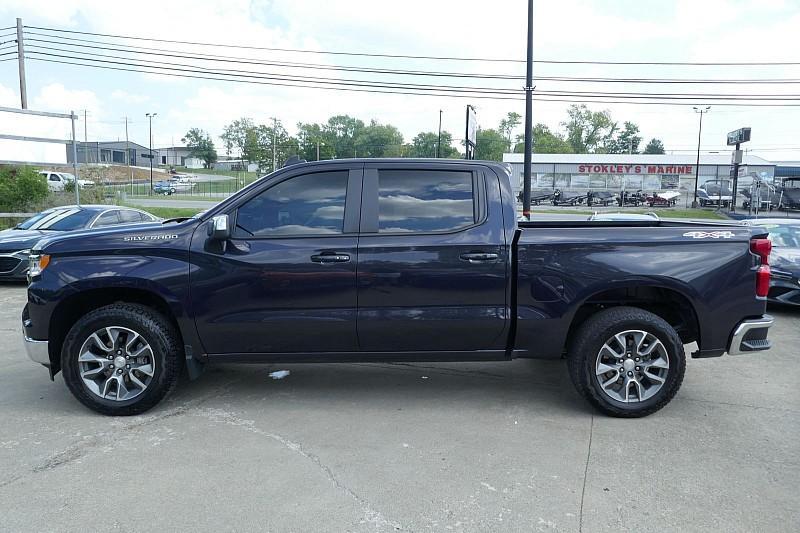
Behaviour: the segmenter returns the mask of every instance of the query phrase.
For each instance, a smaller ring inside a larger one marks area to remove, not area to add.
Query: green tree
[[[27,166],[20,166],[16,167],[7,167],[0,169],[0,210],[12,212],[20,212],[39,205],[48,196],[48,186],[45,178],[34,169]]]
[[[255,161],[259,163],[259,168],[267,172],[273,172],[282,167],[286,160],[292,156],[297,155],[300,151],[297,139],[289,135],[287,131],[279,120],[270,125],[260,125],[255,128],[256,143],[257,147]]]
[[[210,168],[213,163],[217,161],[217,153],[213,141],[208,133],[198,128],[191,128],[181,140],[188,147],[191,156],[202,160],[205,168]]]
[[[332,147],[333,151],[332,156],[338,158],[346,158],[366,155],[356,148],[356,140],[362,133],[366,127],[363,121],[347,115],[337,115],[329,118],[326,124],[322,126],[322,130],[325,135],[324,141]]]
[[[606,152],[619,154],[624,153],[629,153],[634,154],[639,153],[639,148],[642,138],[639,134],[639,127],[635,124],[626,120],[623,127],[614,138],[609,141],[606,147]]]
[[[335,137],[322,125],[315,123],[297,123],[298,133],[297,138],[299,149],[299,156],[309,161],[317,160],[317,149],[319,146],[319,159],[331,159],[336,156],[335,149]],[[353,153],[348,155],[352,157]]]
[[[643,153],[648,154],[664,154],[665,150],[662,141],[656,138],[652,138],[648,143],[645,148]]]
[[[475,158],[483,160],[502,161],[502,157],[507,147],[507,140],[502,133],[494,129],[479,129],[476,134]]]
[[[567,133],[566,139],[575,153],[604,153],[617,130],[617,124],[612,121],[609,111],[592,111],[585,105],[573,105],[568,108],[568,120],[562,123]]]
[[[386,124],[381,124],[376,120],[373,119],[369,125],[364,127],[360,133],[356,138],[354,144],[354,148],[358,151],[358,155],[364,157],[395,157],[402,156],[403,138],[402,134],[396,127]]]
[[[436,148],[438,141],[438,132],[421,132],[412,140],[412,144],[404,151],[404,155],[411,157],[436,157]],[[444,158],[456,158],[460,157],[459,150],[452,146],[452,134],[446,131],[442,131],[441,140],[441,147],[439,153],[439,157]]]
[[[573,153],[573,149],[560,133],[551,131],[547,125],[540,123],[533,126],[533,153]],[[514,150],[517,153],[524,153],[524,135],[517,135],[517,143]]]
[[[221,136],[220,136],[224,143],[226,152],[229,156],[236,150],[242,159],[248,162],[257,161],[259,149],[258,142],[258,135],[252,119],[244,117],[232,122],[225,127]]]
[[[514,112],[509,112],[506,117],[502,119],[498,128],[505,138],[507,142],[507,145],[509,152],[512,148],[513,131],[521,124],[521,114]]]

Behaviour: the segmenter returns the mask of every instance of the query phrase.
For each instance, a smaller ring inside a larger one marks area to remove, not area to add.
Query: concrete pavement
[[[800,370],[796,348],[800,343],[800,311],[776,310],[775,349],[759,355],[689,361],[684,386],[671,404],[657,414],[641,420],[617,420],[596,414],[575,394],[560,360],[445,364],[221,365],[210,369],[196,382],[182,382],[174,396],[144,416],[111,418],[93,414],[70,396],[60,375],[51,384],[44,369],[26,359],[19,335],[19,313],[26,297],[22,286],[0,286],[0,401],[0,529],[10,531],[433,531],[504,531],[617,532],[706,531],[710,532],[797,531],[800,524]],[[292,372],[281,380],[270,379],[269,372],[286,369]]]

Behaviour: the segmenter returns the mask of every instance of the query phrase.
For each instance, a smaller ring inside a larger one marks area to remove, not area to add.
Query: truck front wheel
[[[69,331],[62,348],[61,361],[65,382],[72,393],[82,404],[104,415],[133,415],[142,413],[153,407],[175,387],[182,359],[179,337],[171,323],[159,313],[145,306],[133,304],[117,303],[91,311],[77,321]]]
[[[588,401],[605,414],[617,417],[642,417],[654,413],[666,405],[677,393],[684,377],[686,360],[683,345],[674,328],[660,317],[642,309],[631,307],[613,307],[591,316],[578,330],[571,344],[568,355],[568,365],[570,377],[579,393]]]

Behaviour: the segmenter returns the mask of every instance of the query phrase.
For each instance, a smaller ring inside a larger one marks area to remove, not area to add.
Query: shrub
[[[24,212],[31,206],[41,204],[48,195],[48,187],[46,182],[36,170],[27,166],[14,166],[10,167],[0,168],[0,211]]]

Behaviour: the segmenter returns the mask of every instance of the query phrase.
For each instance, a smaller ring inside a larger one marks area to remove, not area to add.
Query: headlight
[[[50,261],[50,255],[36,253],[29,256],[29,264],[28,275],[30,279],[41,274],[43,270],[47,267]]]

